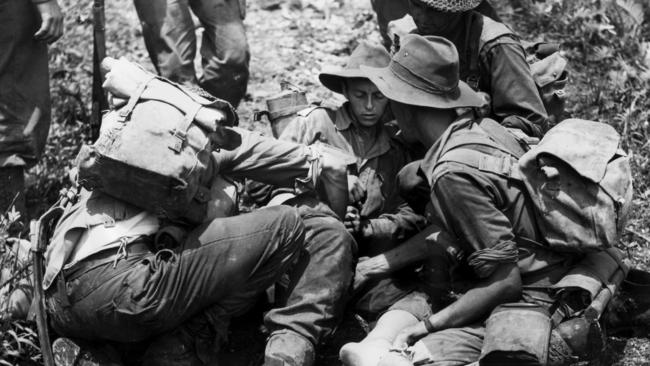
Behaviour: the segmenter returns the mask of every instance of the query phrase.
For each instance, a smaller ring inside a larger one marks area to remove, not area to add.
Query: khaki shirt
[[[541,137],[548,128],[548,116],[528,64],[525,58],[525,51],[518,38],[513,32],[498,37],[487,44],[479,50],[478,65],[479,78],[478,83],[478,89],[488,94],[491,100],[491,117],[507,127],[518,128],[530,136]],[[497,22],[476,12],[467,12],[462,30],[453,34],[449,39],[456,46],[459,55],[460,79],[465,81],[469,75],[470,63],[471,59],[469,42],[477,41],[471,39],[472,24],[477,17],[483,17],[483,27],[490,26],[504,26]]]
[[[298,117],[288,124],[279,139],[307,144],[311,144],[317,141],[336,147],[357,157],[356,174],[367,191],[366,199],[360,207],[360,216],[370,220],[373,239],[384,239],[394,241],[400,241],[417,232],[426,225],[424,217],[417,214],[400,198],[396,181],[397,172],[409,161],[407,150],[395,137],[397,129],[391,126],[377,124],[374,128],[364,131],[357,127],[348,109],[348,102],[335,110],[318,107],[310,108],[300,112]]]
[[[525,238],[544,244],[544,238],[537,227],[534,209],[522,183],[512,181],[505,177],[456,162],[445,162],[438,165],[440,141],[429,150],[419,167],[431,186],[430,197],[432,205],[432,221],[437,222],[451,235],[457,239],[460,252],[457,258],[462,266],[471,268],[476,276],[480,278],[488,277],[499,263],[516,262],[520,270],[524,287],[545,287],[555,283],[563,277],[580,256],[566,253],[559,253],[520,239]],[[474,145],[470,148],[495,156],[504,153],[494,148],[482,145]],[[470,123],[472,119],[466,119],[466,128],[476,130],[479,134],[482,130],[475,124]]]

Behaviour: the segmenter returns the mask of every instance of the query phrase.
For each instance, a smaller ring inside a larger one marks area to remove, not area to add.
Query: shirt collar
[[[391,148],[391,137],[385,128],[379,128],[377,133],[375,142],[365,155],[360,157],[364,161],[366,161],[382,155],[388,152]],[[354,117],[349,113],[349,102],[345,102],[336,112],[335,126],[338,131],[346,131],[353,134],[357,134],[357,130],[354,125],[353,120]]]
[[[345,102],[337,111],[335,121],[335,126],[338,131],[346,130],[352,126],[354,117],[349,113],[349,102]]]

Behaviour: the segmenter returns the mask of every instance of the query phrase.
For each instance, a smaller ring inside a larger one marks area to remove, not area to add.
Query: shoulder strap
[[[523,141],[514,134],[507,128],[492,119],[484,118],[479,122],[479,126],[486,132],[489,137],[500,145],[501,151],[503,148],[518,159],[529,149],[526,141]]]
[[[468,63],[467,70],[467,75],[465,79],[466,82],[473,90],[478,91],[480,76],[480,72],[479,67],[480,59],[479,59],[482,30],[484,26],[483,16],[476,12],[471,12],[467,19],[468,19],[468,27],[467,38],[465,42],[467,46],[467,55],[466,59]]]
[[[465,42],[468,46],[468,51],[467,60],[468,64],[466,81],[469,86],[478,91],[480,76],[479,63],[480,65],[480,55],[486,52],[498,43],[493,41],[505,36],[515,37],[514,32],[504,24],[496,21],[479,13],[474,11],[468,20],[468,37]]]
[[[452,133],[442,147],[439,157],[433,166],[431,184],[434,185],[438,178],[443,175],[435,172],[442,172],[438,168],[445,162],[457,162],[478,169],[517,180],[519,176],[515,168],[519,158],[527,151],[527,145],[518,139],[515,135],[495,121],[486,118],[476,122],[479,128],[465,129],[460,129]],[[476,148],[481,146],[487,147],[501,152],[501,154],[489,154]]]
[[[310,114],[317,109],[322,108],[324,108],[320,106],[316,106],[314,105],[300,110],[296,112],[297,115],[302,117],[306,117]]]

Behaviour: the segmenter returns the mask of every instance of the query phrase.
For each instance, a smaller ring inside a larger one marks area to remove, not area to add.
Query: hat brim
[[[425,107],[441,109],[447,109],[467,107],[480,107],[486,104],[485,100],[465,83],[461,81],[459,83],[460,92],[456,96],[452,96],[440,94],[433,94],[417,88],[405,82],[393,74],[389,68],[378,68],[361,65],[361,70],[366,78],[370,79],[376,86],[387,98],[404,104]]]
[[[345,79],[356,78],[368,78],[361,70],[357,69],[342,69],[344,70],[327,72],[320,73],[318,77],[322,85],[332,91],[337,93],[342,94],[342,83]]]

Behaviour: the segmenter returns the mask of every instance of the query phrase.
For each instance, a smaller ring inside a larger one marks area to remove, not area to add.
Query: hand
[[[56,0],[50,0],[45,2],[36,4],[35,5],[40,15],[41,23],[39,30],[34,34],[34,38],[49,43],[53,43],[61,37],[63,33],[63,14]]]
[[[367,257],[361,257],[355,269],[355,272],[353,286],[353,293],[359,291],[371,278],[369,274],[368,269],[363,263],[370,259]]]
[[[416,324],[408,327],[399,332],[393,343],[393,348],[400,349],[404,349],[407,347],[412,345],[420,339],[428,334],[429,334],[423,322],[421,321]]]
[[[350,203],[362,202],[366,194],[366,190],[361,183],[358,176],[352,175],[348,175],[348,198]]]
[[[347,206],[346,214],[343,221],[346,228],[350,234],[355,235],[359,230],[361,226],[361,220],[360,216],[359,211],[356,207],[352,206]]]

